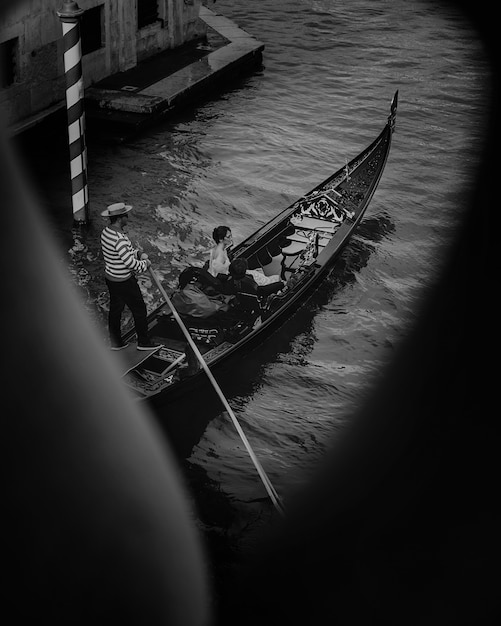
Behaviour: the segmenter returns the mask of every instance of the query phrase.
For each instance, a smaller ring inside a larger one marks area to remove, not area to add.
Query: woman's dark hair
[[[219,226],[215,228],[214,228],[212,236],[216,244],[223,240],[230,231],[230,228],[226,226]]]
[[[232,261],[229,266],[229,271],[230,275],[234,278],[239,279],[244,277],[248,268],[248,263],[246,259],[241,257],[238,257]]]

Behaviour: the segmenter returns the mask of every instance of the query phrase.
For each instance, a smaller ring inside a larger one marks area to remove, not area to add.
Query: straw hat
[[[111,217],[126,214],[131,211],[133,207],[122,202],[118,203],[115,203],[108,206],[106,210],[102,211],[101,214],[104,217]]]

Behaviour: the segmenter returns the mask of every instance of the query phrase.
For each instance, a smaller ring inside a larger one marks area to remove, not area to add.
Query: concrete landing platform
[[[130,70],[109,77],[85,90],[86,117],[91,121],[106,123],[120,126],[131,133],[154,123],[191,102],[206,96],[223,82],[261,67],[264,44],[241,29],[228,19],[203,6],[200,9],[200,17],[207,24],[207,42],[188,43],[178,48],[166,51],[146,60]]]

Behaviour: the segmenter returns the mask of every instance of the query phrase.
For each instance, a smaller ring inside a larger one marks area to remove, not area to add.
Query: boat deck
[[[158,347],[147,351],[143,351],[137,350],[136,343],[131,341],[127,347],[127,348],[117,351],[112,351],[112,354],[119,369],[121,375],[123,376],[133,369],[138,366],[158,350]]]

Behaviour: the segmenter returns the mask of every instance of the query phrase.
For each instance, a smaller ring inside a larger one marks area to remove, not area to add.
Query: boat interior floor
[[[153,354],[158,351],[159,347],[148,350],[138,350],[137,345],[135,341],[130,341],[127,347],[118,351],[112,351],[113,358],[117,365],[122,376],[125,374],[139,365]]]

